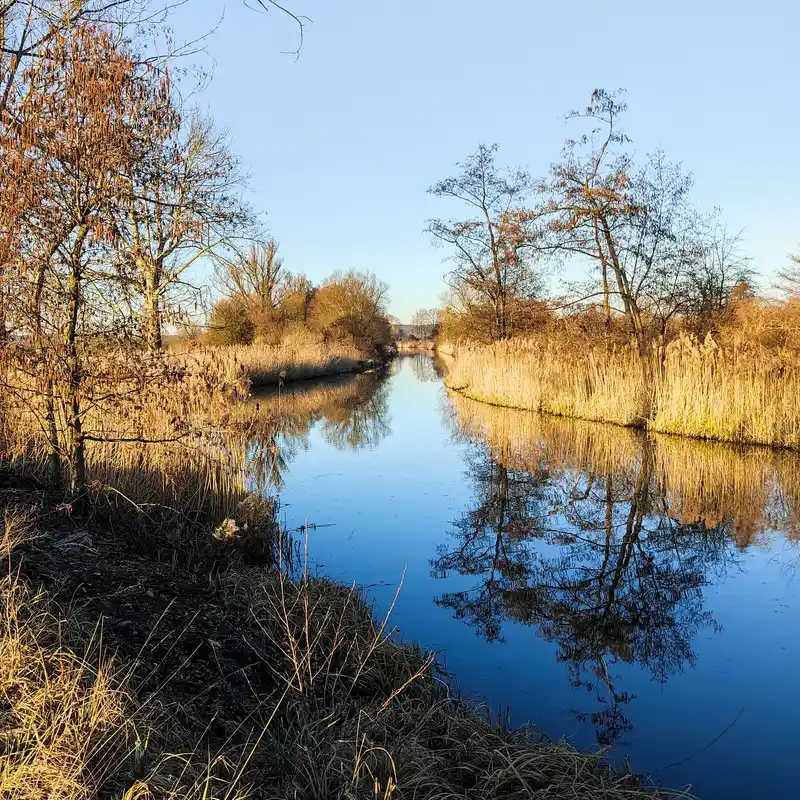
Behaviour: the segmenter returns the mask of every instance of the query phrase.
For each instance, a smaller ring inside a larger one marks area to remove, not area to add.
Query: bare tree
[[[783,269],[778,272],[778,288],[793,298],[800,295],[800,255],[796,254],[789,255],[791,265]]]
[[[285,318],[290,321],[308,325],[312,303],[318,288],[313,285],[306,275],[302,274],[288,275],[283,290],[281,300],[281,311]]]
[[[451,287],[465,302],[478,306],[484,304],[492,310],[491,338],[505,338],[513,333],[509,310],[514,299],[534,297],[540,283],[532,268],[537,239],[535,228],[537,214],[525,207],[525,200],[532,186],[530,177],[525,170],[501,170],[495,164],[496,145],[488,146],[481,144],[473,155],[458,164],[461,173],[430,186],[428,192],[436,197],[457,199],[469,207],[475,215],[465,220],[430,219],[427,230],[440,243],[452,247],[450,259],[455,265],[448,277]]]
[[[198,260],[212,255],[249,223],[249,213],[236,194],[243,180],[237,159],[231,154],[226,133],[215,130],[211,118],[193,114],[182,122],[169,97],[161,99],[164,108],[155,125],[140,134],[140,147],[134,157],[130,169],[126,217],[118,227],[121,258],[131,267],[131,283],[137,292],[134,300],[141,318],[142,336],[153,351],[161,348],[166,296],[181,288],[194,289],[186,282],[186,273]]]
[[[598,88],[593,93],[588,107],[582,112],[571,112],[567,117],[588,119],[597,126],[577,139],[568,139],[560,161],[552,165],[549,179],[539,187],[548,198],[546,209],[552,215],[549,225],[550,232],[555,235],[555,247],[564,253],[585,256],[593,260],[599,267],[606,321],[609,326],[611,314],[611,281],[615,279],[616,293],[641,349],[646,349],[646,338],[641,311],[636,301],[630,278],[623,262],[617,235],[636,212],[631,190],[632,158],[620,148],[629,141],[627,136],[619,130],[618,119],[627,107],[615,94]]]
[[[254,305],[257,310],[264,311],[277,308],[289,286],[289,275],[284,267],[282,258],[278,256],[279,244],[273,237],[263,241],[251,243],[248,249],[243,252],[235,251],[232,255],[218,254],[216,258],[216,273],[221,287],[227,296],[244,298]]]
[[[728,233],[715,214],[702,216],[691,203],[692,179],[679,164],[670,162],[660,149],[649,155],[638,169],[626,147],[629,140],[619,129],[619,117],[626,108],[616,94],[596,89],[586,111],[568,116],[590,120],[597,126],[577,140],[568,140],[561,160],[552,166],[550,179],[542,184],[550,219],[551,247],[570,256],[585,256],[599,268],[600,284],[598,295],[602,295],[607,327],[614,309],[624,314],[649,377],[652,343],[656,335],[664,344],[671,321],[688,317],[709,319],[723,310],[735,285],[750,275],[749,262],[739,254],[738,237]]]
[[[433,337],[436,333],[439,322],[439,310],[435,308],[417,310],[412,317],[411,322],[415,336],[420,339],[427,339]]]
[[[122,303],[126,286],[111,254],[115,231],[113,220],[126,193],[125,171],[135,151],[137,132],[147,123],[152,97],[148,86],[140,80],[136,59],[106,28],[82,24],[64,33],[54,33],[49,43],[49,58],[32,60],[20,76],[27,88],[23,104],[14,110],[20,123],[8,131],[0,164],[0,183],[17,202],[2,221],[13,233],[6,263],[13,272],[17,291],[11,308],[19,332],[34,346],[13,348],[18,381],[4,388],[29,405],[48,438],[54,479],[58,477],[62,458],[70,465],[72,496],[81,498],[86,480],[85,443],[98,434],[85,430],[86,413],[113,398],[126,361],[109,355],[124,350],[131,323]]]
[[[345,336],[355,343],[373,346],[388,343],[390,336],[390,327],[387,317],[388,285],[372,273],[351,271],[345,273],[336,273],[326,280],[315,294],[311,314],[311,325],[327,337]]]
[[[706,221],[700,231],[701,256],[693,264],[687,276],[688,312],[692,317],[700,333],[711,330],[728,311],[731,300],[738,286],[752,283],[755,277],[750,259],[742,254],[740,233],[732,233],[714,217]]]

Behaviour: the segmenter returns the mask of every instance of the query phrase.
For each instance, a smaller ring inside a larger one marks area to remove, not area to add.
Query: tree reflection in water
[[[311,429],[319,422],[325,442],[339,449],[357,450],[376,447],[391,432],[387,400],[388,384],[378,372],[359,375],[324,381],[304,382],[277,389],[263,390],[254,397],[253,402],[258,404],[257,421],[251,425],[248,461],[248,473],[255,489],[261,492],[281,489],[291,461],[298,452],[307,448]]]
[[[411,361],[411,365],[412,373],[418,381],[426,383],[439,381],[444,376],[445,370],[444,366],[438,356],[426,352],[408,355],[404,355],[395,360],[398,369],[402,361],[407,359]]]
[[[453,522],[453,545],[441,547],[431,565],[435,578],[454,573],[477,576],[479,582],[470,590],[443,594],[436,602],[470,624],[488,641],[501,640],[505,619],[536,627],[538,634],[558,646],[557,659],[566,663],[574,689],[587,690],[596,698],[590,710],[576,709],[577,717],[594,725],[598,742],[609,745],[632,728],[625,708],[635,697],[620,686],[616,666],[633,663],[661,682],[696,662],[692,643],[701,629],[719,629],[710,611],[704,608],[703,589],[717,578],[737,556],[735,519],[721,511],[715,524],[677,519],[670,505],[669,483],[658,469],[654,441],[630,432],[524,416],[526,430],[508,431],[508,417],[518,413],[494,409],[477,410],[465,401],[451,398],[457,410],[458,436],[472,440],[467,471],[474,488],[474,507]],[[496,416],[498,424],[476,426],[475,414]]]

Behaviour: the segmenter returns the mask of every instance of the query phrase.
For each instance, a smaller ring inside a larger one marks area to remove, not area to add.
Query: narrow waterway
[[[582,748],[611,747],[609,758],[673,787],[689,785],[706,800],[797,797],[795,752],[800,732],[800,456],[758,448],[744,450],[668,437],[646,437],[625,429],[490,407],[447,393],[434,360],[422,355],[397,359],[386,376],[369,375],[295,387],[258,398],[281,416],[281,435],[251,446],[253,484],[280,496],[282,518],[290,529],[309,523],[308,544],[312,568],[339,581],[366,586],[380,615],[388,609],[402,583],[391,619],[402,637],[434,649],[466,695],[485,702],[514,726],[531,723]]]

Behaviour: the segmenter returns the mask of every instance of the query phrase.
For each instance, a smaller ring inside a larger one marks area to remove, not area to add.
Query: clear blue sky
[[[570,130],[562,115],[585,104],[594,87],[628,88],[625,127],[641,155],[660,145],[695,175],[697,205],[708,210],[720,205],[731,228],[744,230],[746,251],[767,276],[786,264],[788,253],[800,248],[798,56],[800,49],[800,4],[786,0],[679,0],[657,4],[635,1],[549,3],[516,0],[284,0],[288,8],[311,18],[299,60],[281,52],[296,48],[297,32],[292,22],[274,10],[264,14],[248,9],[241,0],[228,0],[221,25],[206,44],[214,63],[214,78],[199,99],[232,134],[234,146],[251,173],[252,203],[267,216],[289,269],[318,280],[338,269],[370,269],[391,285],[391,311],[406,321],[416,308],[435,305],[443,288],[443,252],[433,248],[424,230],[428,217],[456,214],[458,209],[425,194],[429,184],[452,173],[454,164],[483,141],[500,143],[500,162],[527,165],[535,175],[544,174]],[[183,40],[213,28],[224,11],[218,0],[189,0],[172,19],[176,39]]]

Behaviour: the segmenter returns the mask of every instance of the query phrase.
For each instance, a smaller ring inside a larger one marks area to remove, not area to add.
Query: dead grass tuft
[[[131,735],[129,698],[121,688],[112,663],[98,655],[92,662],[79,658],[60,642],[63,621],[54,616],[42,595],[33,595],[20,583],[6,577],[0,585],[2,612],[0,623],[0,797],[22,800],[75,800],[92,796],[125,757]]]

